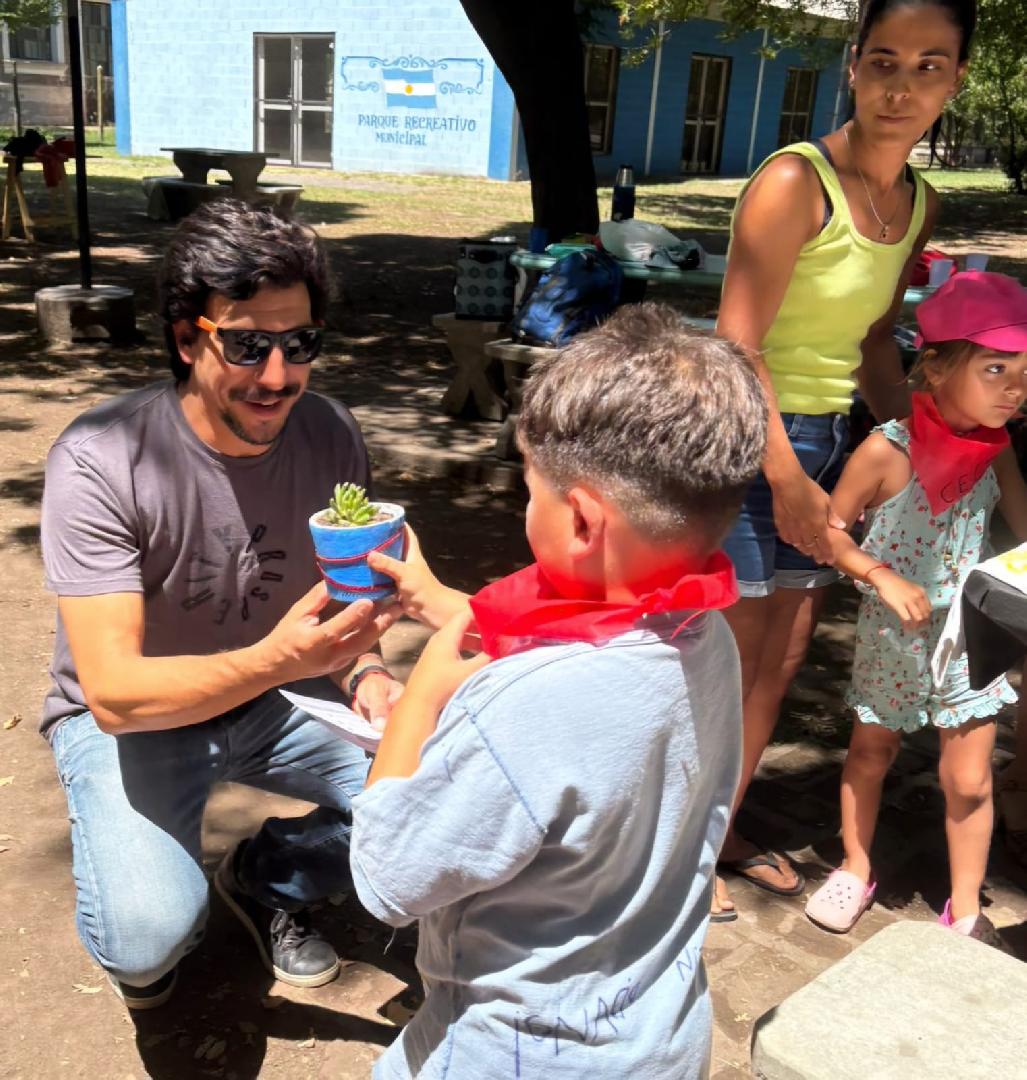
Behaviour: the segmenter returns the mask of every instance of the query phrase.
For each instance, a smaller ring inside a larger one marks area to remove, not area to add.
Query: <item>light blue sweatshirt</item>
[[[427,992],[425,1004],[375,1066],[375,1078],[582,1080],[690,1080],[708,1075],[712,1012],[700,953],[707,925],[714,869],[739,771],[741,736],[740,676],[734,640],[720,613],[698,615],[673,641],[669,635],[682,616],[662,616],[601,646],[579,644],[544,646],[491,663],[462,686],[445,710],[413,776],[381,780],[353,801],[352,872],[361,901],[378,918],[397,927],[420,918],[418,961]]]

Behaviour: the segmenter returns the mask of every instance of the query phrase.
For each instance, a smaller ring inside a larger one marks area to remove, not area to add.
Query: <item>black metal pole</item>
[[[78,237],[80,261],[81,285],[83,289],[92,289],[92,275],[86,169],[85,134],[79,15],[79,0],[67,0],[68,38],[76,169],[76,207],[78,223]]]

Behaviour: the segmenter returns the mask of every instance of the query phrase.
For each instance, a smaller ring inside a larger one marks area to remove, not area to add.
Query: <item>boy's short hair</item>
[[[747,488],[761,467],[767,438],[767,402],[761,385],[744,351],[724,339],[689,327],[679,312],[665,304],[647,303],[621,306],[606,323],[573,339],[569,345],[532,367],[518,421],[518,440],[533,465],[563,493],[577,483],[588,482],[617,505],[636,529],[656,541],[690,538],[704,551],[717,547],[736,517]]]
[[[174,233],[163,260],[158,279],[159,304],[172,373],[178,382],[188,381],[191,368],[180,358],[172,324],[183,319],[191,324],[206,311],[207,299],[215,292],[234,300],[248,300],[263,286],[284,288],[301,283],[308,287],[313,321],[324,320],[330,296],[330,276],[323,245],[312,228],[286,218],[272,207],[250,205],[238,199],[224,198],[203,205],[183,220]]]

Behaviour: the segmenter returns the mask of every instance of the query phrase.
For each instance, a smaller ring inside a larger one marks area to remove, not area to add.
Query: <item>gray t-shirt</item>
[[[356,422],[345,406],[308,391],[295,404],[280,438],[266,453],[251,457],[229,457],[210,449],[197,437],[185,419],[173,381],[168,380],[105,402],[77,418],[53,445],[47,460],[42,516],[42,546],[47,588],[62,597],[139,591],[145,597],[144,655],[205,655],[250,645],[265,636],[292,604],[319,580],[308,524],[309,515],[327,504],[335,482],[370,484],[368,456]],[[56,721],[87,709],[59,615],[49,689],[40,726],[45,734]]]
[[[710,908],[712,877],[739,772],[741,741],[741,695],[737,649],[719,612],[695,618],[676,639],[667,640],[680,615],[598,646],[579,644],[542,647],[491,663],[463,685],[446,708],[411,778],[385,778],[355,797],[350,866],[360,900],[378,918],[397,926],[420,918],[418,963],[428,995],[421,1009],[374,1067],[376,1080],[497,1080],[518,1077],[528,1080],[698,1080],[707,1074],[713,1020],[701,954]]]

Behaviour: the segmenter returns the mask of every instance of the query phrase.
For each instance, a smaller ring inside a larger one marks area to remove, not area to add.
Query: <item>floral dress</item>
[[[937,516],[932,514],[925,491],[915,473],[903,490],[877,506],[866,510],[862,549],[926,591],[933,610],[928,625],[907,632],[896,615],[881,602],[872,586],[857,582],[862,598],[858,618],[852,680],[845,699],[863,723],[878,723],[894,731],[912,732],[928,725],[954,729],[973,719],[991,716],[1017,697],[1003,675],[979,692],[970,689],[965,654],[951,661],[942,687],[934,687],[929,664],[960,581],[984,556],[990,516],[1001,495],[994,472],[990,467],[968,493]],[[874,429],[908,454],[910,433],[902,422],[891,421]]]

